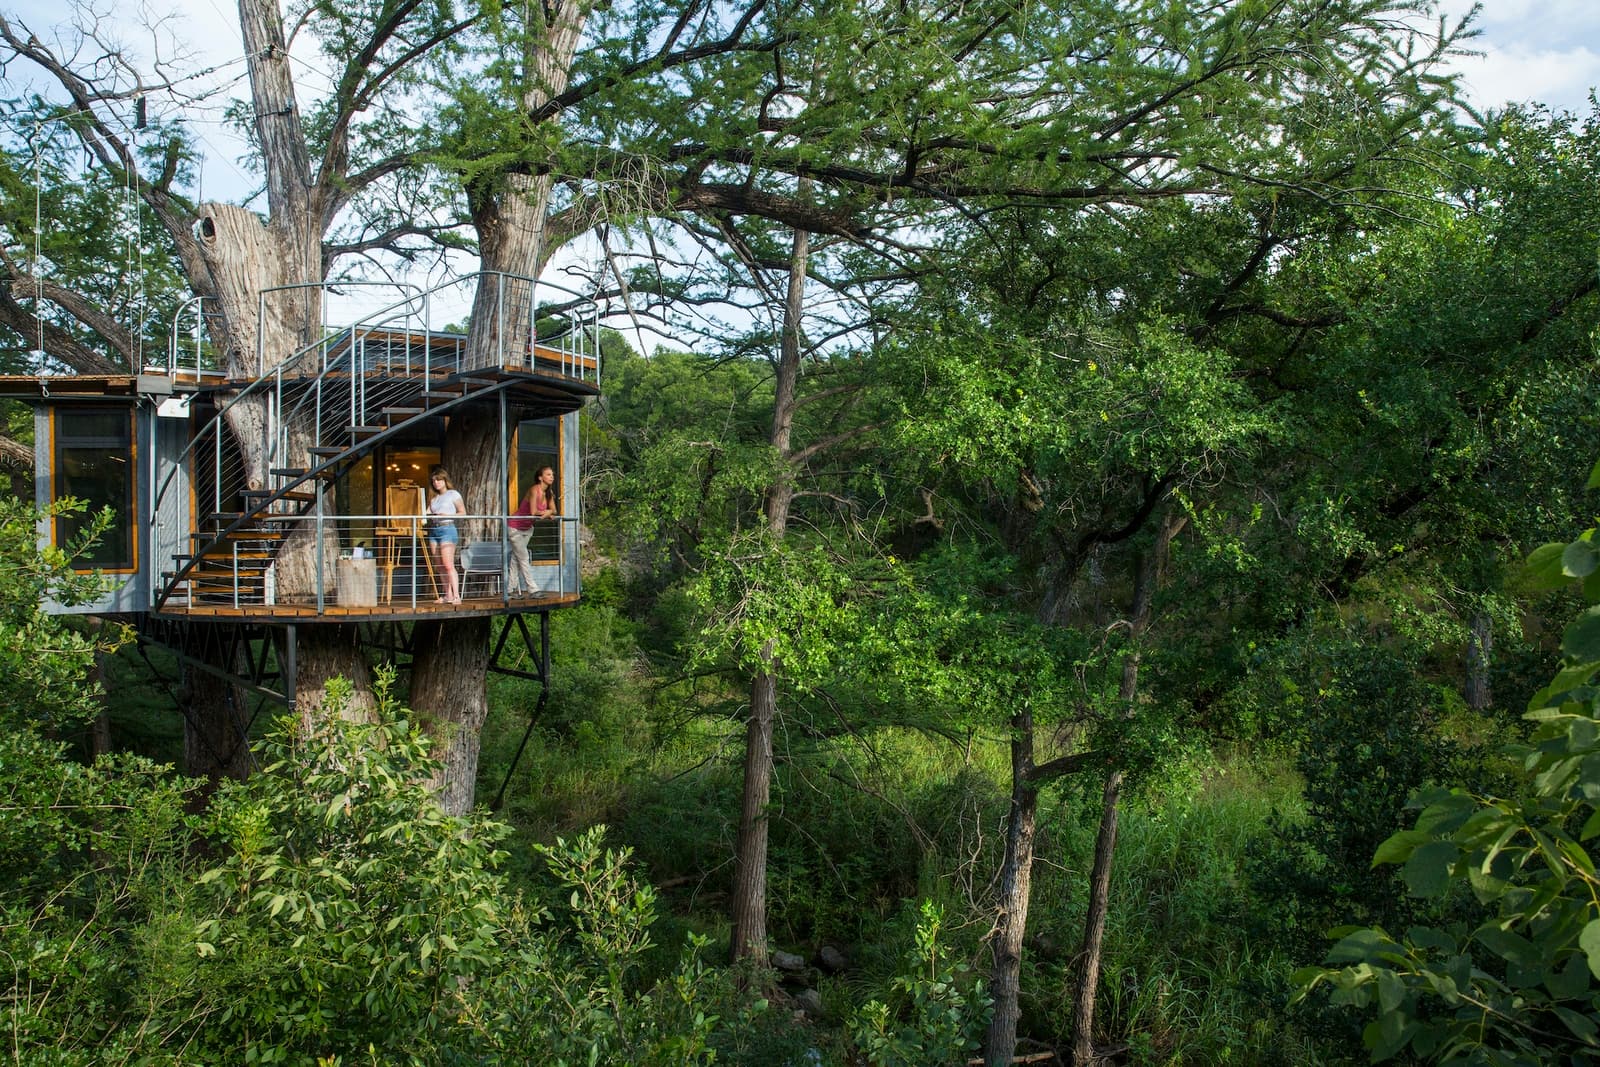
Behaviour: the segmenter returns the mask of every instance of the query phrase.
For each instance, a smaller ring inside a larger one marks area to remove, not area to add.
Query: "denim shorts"
[[[434,545],[453,544],[459,543],[459,534],[454,522],[446,524],[432,525],[426,530],[426,538],[429,543]]]

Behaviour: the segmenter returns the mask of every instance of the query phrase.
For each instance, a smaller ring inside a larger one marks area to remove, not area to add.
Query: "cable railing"
[[[599,385],[601,307],[594,299],[560,284],[509,273],[484,271],[448,280],[425,290],[408,283],[356,281],[307,283],[264,290],[258,303],[257,343],[264,343],[269,297],[301,293],[321,304],[321,335],[303,351],[315,349],[332,359],[346,346],[372,350],[356,360],[365,373],[415,374],[450,373],[493,369],[551,371],[571,379]],[[168,350],[168,373],[215,374],[222,371],[208,324],[216,315],[214,299],[196,297],[184,303],[175,314]],[[494,342],[469,357],[466,352],[470,329],[459,328],[480,304],[493,318],[485,326]],[[336,316],[329,311],[352,304],[351,292],[389,289],[401,294],[376,311],[358,311]],[[385,330],[371,325],[379,314],[397,319]],[[351,324],[369,324],[358,344],[352,339]],[[486,296],[478,292],[486,282],[492,287]]]
[[[188,607],[265,608],[321,614],[379,614],[440,608],[447,589],[442,559],[430,542],[427,516],[370,515],[306,516],[301,520],[312,532],[307,553],[297,560],[269,556],[237,541],[230,556],[210,571],[189,575],[181,603]],[[506,607],[580,594],[577,518],[558,517],[537,520],[521,545],[508,524],[511,514],[455,515],[456,536],[452,560],[463,605],[478,608]],[[290,569],[300,575],[294,582],[286,579]]]

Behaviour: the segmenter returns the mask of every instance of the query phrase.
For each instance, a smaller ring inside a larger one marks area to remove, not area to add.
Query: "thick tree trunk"
[[[213,674],[190,669],[185,686],[185,705],[182,710],[184,727],[184,768],[186,774],[215,782],[225,778],[242,779],[248,775],[250,767],[248,744],[244,736],[244,724],[247,720],[242,692]]]
[[[442,761],[435,785],[442,807],[454,814],[465,814],[473,806],[483,724],[488,710],[486,680],[489,657],[489,619],[479,617],[419,624],[415,632],[410,702],[435,743],[434,754]],[[501,463],[502,446],[498,403],[475,404],[451,417],[446,435],[445,464],[458,491],[462,493],[469,514],[484,515],[504,512],[506,475]],[[469,519],[460,524],[464,541],[499,536],[498,524]]]
[[[533,286],[502,275],[537,278],[556,249],[546,239],[552,176],[511,175],[481,181],[467,190],[484,273],[474,300],[466,356],[469,367],[521,361],[536,311]],[[442,767],[436,784],[441,803],[449,812],[464,813],[473,805],[483,723],[487,713],[488,619],[440,621],[417,629],[409,701],[433,736]],[[498,401],[462,409],[449,417],[443,460],[471,515],[504,514],[509,474],[502,462],[506,446]],[[524,59],[529,78],[523,105],[534,109],[565,89],[588,7],[569,0],[524,8],[529,17],[544,20],[530,31]],[[462,530],[466,538],[499,536],[498,524],[467,522]]]
[[[414,662],[411,683],[411,705],[422,713],[422,724],[434,739],[434,754],[442,763],[434,784],[441,806],[451,814],[464,814],[472,808],[481,742],[481,730],[488,710],[485,680],[489,655],[489,619],[482,617],[456,621],[418,623],[413,635],[419,653]]]
[[[1013,717],[1011,725],[1012,785],[1005,843],[1005,854],[1001,872],[997,922],[991,945],[994,960],[989,987],[995,1008],[983,1043],[985,1067],[1004,1067],[1012,1062],[1020,1019],[1020,979],[1023,945],[1029,906],[1032,861],[1034,855],[1037,801],[1037,787],[1030,781],[1034,764],[1034,728],[1030,711],[1024,710]]]
[[[346,718],[359,721],[370,718],[375,708],[375,700],[371,687],[371,670],[360,645],[358,628],[354,625],[314,625],[297,628],[296,711],[308,726],[321,716],[324,704],[326,683],[334,678],[344,678],[353,685],[350,701],[343,713]]]
[[[198,215],[199,249],[217,305],[228,376],[246,381],[268,372],[297,353],[320,334],[321,294],[313,286],[324,277],[320,243],[323,228],[278,5],[272,0],[239,0],[240,22],[249,69],[257,138],[262,152],[270,215],[265,225],[253,212],[231,205],[205,204]],[[322,704],[323,685],[329,678],[342,674],[354,684],[351,714],[365,714],[371,709],[370,679],[351,632],[343,628],[302,627],[297,644],[296,709],[303,718],[316,715]],[[274,418],[264,395],[231,406],[227,421],[243,465],[246,489],[267,488],[269,464],[288,466],[307,462],[302,451],[310,442],[307,427],[286,427],[293,453],[269,460]],[[319,576],[327,582],[332,556],[325,547],[319,569],[313,528],[298,529],[277,560],[277,588],[286,595],[313,593]]]
[[[773,766],[773,740],[777,682],[775,669],[762,671],[752,678],[740,815],[736,846],[735,886],[731,903],[733,926],[731,954],[734,961],[747,958],[764,965],[767,959],[766,928],[766,871],[769,825],[768,812]],[[778,474],[766,495],[766,518],[774,541],[784,538],[794,491],[789,461],[802,345],[801,323],[810,236],[804,231],[795,231],[784,308],[783,329],[777,366],[771,442],[779,458]],[[775,668],[768,649],[763,651],[763,659]]]

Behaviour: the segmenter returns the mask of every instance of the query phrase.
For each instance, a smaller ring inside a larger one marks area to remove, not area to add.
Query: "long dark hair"
[[[444,466],[435,464],[431,469],[429,476],[430,486],[433,479],[440,478],[444,480],[447,490],[454,488],[446,469]]]
[[[531,500],[535,491],[539,491],[547,504],[553,507],[554,503],[552,493],[544,486],[542,475],[547,470],[554,474],[554,467],[549,464],[544,464],[537,469],[525,495],[525,500]]]

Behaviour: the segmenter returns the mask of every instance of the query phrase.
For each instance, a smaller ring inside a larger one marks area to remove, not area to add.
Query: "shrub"
[[[1380,927],[1344,928],[1328,958],[1332,968],[1306,968],[1296,976],[1303,997],[1326,982],[1337,1004],[1377,1010],[1362,1036],[1376,1061],[1409,1052],[1426,1060],[1528,1067],[1550,1063],[1594,1062],[1600,1055],[1600,879],[1586,843],[1600,834],[1600,552],[1592,528],[1571,544],[1546,545],[1530,557],[1529,569],[1537,583],[1555,586],[1581,581],[1587,608],[1564,632],[1562,670],[1531,700],[1527,718],[1537,725],[1529,744],[1513,747],[1522,767],[1520,789],[1513,797],[1481,796],[1462,788],[1423,790],[1414,802],[1422,809],[1413,828],[1394,834],[1375,852],[1374,865],[1398,865],[1410,894],[1428,899],[1470,892],[1478,907],[1472,920],[1438,928],[1415,925],[1397,939]],[[1600,466],[1589,486],[1600,487]]]
[[[992,1003],[981,981],[972,978],[966,965],[952,963],[938,939],[943,917],[938,906],[924,901],[916,929],[914,949],[907,955],[905,971],[892,980],[889,1000],[870,1000],[849,1019],[849,1034],[867,1063],[875,1067],[926,1067],[965,1063],[970,1053],[979,1047],[980,1036],[987,1024]]]

